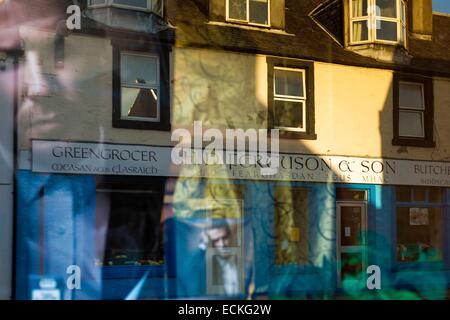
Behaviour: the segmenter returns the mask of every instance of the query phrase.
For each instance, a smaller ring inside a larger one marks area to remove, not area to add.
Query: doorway
[[[337,219],[336,224],[337,244],[336,242],[337,254],[337,284],[338,288],[347,287],[345,288],[358,287],[365,285],[365,271],[367,267],[367,201],[340,201],[338,200],[336,204],[336,215]]]

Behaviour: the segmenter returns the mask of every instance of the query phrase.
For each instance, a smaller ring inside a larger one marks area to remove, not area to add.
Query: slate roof
[[[312,11],[328,0],[312,0],[308,1],[286,0],[286,24],[285,31],[289,34],[272,33],[220,25],[208,24],[207,5],[207,0],[176,0],[176,9],[169,13],[169,17],[177,28],[177,45],[186,46],[207,47],[221,49],[265,54],[279,56],[305,59],[351,65],[391,69],[437,75],[450,76],[450,16],[438,15],[433,16],[434,32],[432,41],[410,39],[409,46],[409,54],[413,56],[409,65],[395,65],[378,61],[369,57],[365,57],[344,48],[316,23],[309,15]]]

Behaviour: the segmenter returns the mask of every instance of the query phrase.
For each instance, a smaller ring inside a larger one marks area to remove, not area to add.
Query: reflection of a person
[[[222,286],[223,294],[228,295],[235,295],[239,294],[239,272],[237,258],[236,254],[233,254],[225,249],[235,244],[234,243],[231,231],[228,225],[222,225],[213,227],[206,231],[211,248],[215,248],[215,253],[212,257],[211,266],[212,264],[213,285],[218,285]]]
[[[222,248],[230,246],[231,242],[231,233],[230,229],[227,224],[222,226],[214,227],[206,231],[209,241],[212,247],[218,248]]]

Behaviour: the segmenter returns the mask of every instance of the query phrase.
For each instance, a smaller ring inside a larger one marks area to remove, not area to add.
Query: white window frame
[[[229,10],[230,0],[226,0],[226,21],[233,22],[244,23],[250,25],[259,26],[270,27],[271,23],[271,18],[270,20],[271,12],[271,0],[267,0],[268,23],[267,24],[263,24],[255,23],[250,21],[250,0],[245,0],[246,2],[246,20],[243,20],[230,18],[229,14]]]
[[[377,16],[376,7],[377,0],[367,0],[368,10],[365,16],[357,17],[353,17],[352,4],[352,0],[348,0],[349,8],[349,15],[350,37],[349,41],[350,45],[357,45],[371,43],[394,44],[401,44],[406,46],[406,40],[407,36],[406,29],[406,1],[402,0],[392,0],[396,2],[396,18]],[[397,27],[397,41],[386,40],[377,38],[377,29],[371,26],[377,26],[377,21],[395,22]],[[353,23],[359,21],[366,21],[368,25],[368,39],[361,41],[353,41]],[[405,39],[401,40],[402,32],[404,29]],[[401,19],[403,14],[405,19]]]
[[[399,81],[399,91],[401,90],[401,86],[402,84],[420,86],[421,88],[421,94],[423,109],[416,109],[408,107],[402,106],[401,107],[400,102],[399,100],[398,110],[399,114],[398,115],[399,119],[398,130],[398,136],[401,138],[425,138],[425,113],[426,109],[425,98],[425,88],[424,84],[419,82],[403,81]],[[422,135],[404,135],[400,134],[400,114],[403,110],[403,112],[415,113],[419,113],[421,114],[422,126]],[[398,94],[399,94],[400,97],[400,91]]]
[[[160,67],[160,59],[158,55],[154,54],[146,54],[130,51],[121,51],[120,54],[120,66],[119,66],[121,74],[122,74],[122,58],[124,55],[135,56],[141,56],[149,58],[156,58],[157,70],[157,77],[156,83],[146,84],[139,84],[127,82],[123,82],[122,76],[120,80],[121,99],[120,111],[122,111],[122,87],[131,88],[157,90],[156,101],[157,99],[157,117],[155,118],[142,117],[130,116],[125,116],[120,113],[120,120],[131,120],[151,122],[160,122],[161,115],[160,104],[161,90]]]
[[[92,4],[92,0],[88,0],[88,7],[91,8],[112,7],[122,8],[126,9],[130,9],[140,11],[149,12],[153,12],[153,0],[147,0],[147,7],[145,8],[127,5],[116,3],[115,4],[115,0],[104,0],[105,4],[100,4],[94,5]],[[164,4],[162,1],[162,6],[164,6]]]
[[[286,131],[303,132],[307,132],[307,111],[306,113],[307,103],[306,71],[305,69],[297,68],[281,67],[275,66],[273,71],[273,100],[274,98],[273,107],[273,114],[276,115],[276,106],[275,102],[278,101],[296,102],[302,104],[302,112],[303,126],[299,128],[291,127],[275,126],[275,128]],[[301,73],[302,77],[303,93],[304,93],[303,97],[295,96],[284,95],[280,95],[276,93],[276,78],[275,71],[278,70],[287,71]]]

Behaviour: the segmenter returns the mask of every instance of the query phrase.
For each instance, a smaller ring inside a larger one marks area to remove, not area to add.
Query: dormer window
[[[163,15],[163,0],[88,0],[88,4],[89,8],[96,8],[107,7],[107,6],[120,8],[127,9],[137,10],[139,11],[152,12],[161,16]]]
[[[230,22],[242,23],[251,25],[266,26],[270,26],[270,0],[226,0],[226,20]]]
[[[349,0],[350,28],[350,45],[356,45],[370,43],[398,44],[405,45],[406,39],[406,4],[404,0]]]

